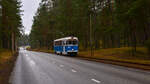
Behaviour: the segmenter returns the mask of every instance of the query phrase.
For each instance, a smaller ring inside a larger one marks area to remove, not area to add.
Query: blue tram
[[[57,54],[67,55],[76,56],[78,52],[78,38],[76,37],[64,37],[66,38],[62,38],[54,40],[54,52]]]

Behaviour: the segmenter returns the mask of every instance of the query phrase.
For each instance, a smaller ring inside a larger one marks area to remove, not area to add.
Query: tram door
[[[67,41],[63,41],[63,54],[66,54],[65,50],[66,42]]]

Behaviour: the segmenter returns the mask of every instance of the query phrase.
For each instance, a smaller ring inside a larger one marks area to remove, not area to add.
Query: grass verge
[[[11,51],[9,50],[1,50],[0,53],[0,84],[9,84],[9,78],[13,69],[15,60],[16,60],[16,56],[12,55]]]
[[[90,51],[83,51],[79,52],[79,56],[78,54],[79,58],[80,58],[88,60],[97,61],[105,63],[107,63],[119,65],[130,67],[142,69],[146,70],[150,70],[150,57],[147,52],[147,49],[142,47],[138,47],[135,56],[132,56],[131,50],[132,49],[128,47],[125,47],[121,48],[116,48],[104,49],[96,50],[94,51],[94,55],[92,56],[90,55]]]

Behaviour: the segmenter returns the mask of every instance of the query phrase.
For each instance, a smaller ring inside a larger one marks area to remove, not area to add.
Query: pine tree
[[[17,39],[20,33],[20,31],[22,27],[21,16],[21,12],[20,8],[21,6],[21,2],[18,0],[2,0],[1,4],[2,2],[2,47],[4,48],[11,49],[13,53],[14,53],[17,48]]]
[[[133,52],[135,52],[137,46],[144,46],[145,42],[150,38],[150,15],[150,6],[149,8],[150,3],[149,0],[133,0],[135,1],[129,0],[68,0],[43,0],[39,8],[35,17],[34,18],[34,22],[32,28],[31,34],[30,35],[31,45],[43,47],[52,46],[52,44],[53,40],[59,38],[69,36],[76,36],[79,38],[80,42],[80,48],[82,48],[85,50],[89,48],[90,42],[90,21],[91,23],[91,29],[92,33],[91,37],[93,42],[92,43],[95,49],[103,48],[107,48],[132,47]]]

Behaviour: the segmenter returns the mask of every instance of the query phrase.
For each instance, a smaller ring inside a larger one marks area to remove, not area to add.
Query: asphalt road
[[[37,52],[28,51],[24,50],[20,50],[18,59],[17,60],[14,70],[10,79],[10,83],[15,84],[150,84],[150,72],[123,67],[109,64],[105,64],[96,62],[89,61],[77,59],[73,57],[61,56],[56,55],[52,54]]]

